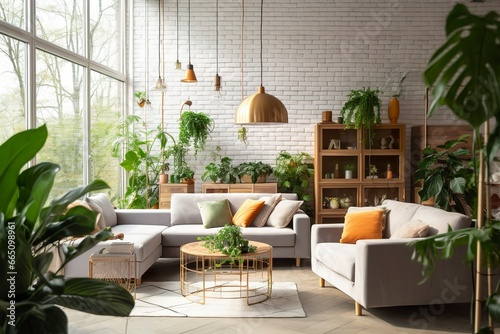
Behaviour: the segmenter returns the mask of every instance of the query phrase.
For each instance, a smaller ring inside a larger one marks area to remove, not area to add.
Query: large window
[[[77,186],[83,185],[94,179],[102,179],[110,185],[110,198],[120,193],[121,170],[117,160],[110,152],[115,135],[114,127],[124,112],[125,75],[123,66],[125,26],[126,0],[0,0],[0,81],[2,85],[0,92],[0,143],[15,133],[25,129],[46,124],[49,132],[47,142],[37,157],[37,161],[50,161],[61,165],[51,197],[59,196]],[[27,23],[26,17],[35,17]]]

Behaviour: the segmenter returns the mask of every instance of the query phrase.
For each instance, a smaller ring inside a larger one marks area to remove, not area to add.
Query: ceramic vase
[[[397,124],[400,112],[400,106],[398,98],[394,97],[392,97],[389,103],[388,108],[388,116],[391,124]]]
[[[348,179],[352,179],[353,171],[351,170],[345,170],[345,178]]]

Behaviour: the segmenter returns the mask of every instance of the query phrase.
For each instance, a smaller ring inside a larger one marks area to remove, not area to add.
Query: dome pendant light
[[[196,83],[197,79],[195,74],[193,65],[191,63],[191,49],[190,44],[191,46],[190,39],[190,0],[188,2],[188,44],[189,62],[184,79],[180,80],[183,82],[190,83]]]
[[[161,36],[162,38],[161,31],[161,1],[159,0],[158,5],[159,3],[158,9],[159,7],[158,14],[158,78],[156,82],[150,87],[150,90],[155,91],[165,91],[167,87],[163,80],[161,76]]]
[[[239,106],[236,112],[235,119],[235,124],[259,124],[282,123],[288,123],[288,115],[287,110],[283,103],[277,98],[272,95],[265,93],[265,90],[262,84],[263,68],[262,59],[263,39],[262,35],[263,25],[263,0],[261,0],[261,11],[260,34],[260,56],[261,78],[261,84],[258,89],[258,92],[246,98]]]

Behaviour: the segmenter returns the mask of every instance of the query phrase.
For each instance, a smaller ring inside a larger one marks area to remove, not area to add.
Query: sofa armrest
[[[311,228],[311,254],[314,254],[314,250],[317,244],[321,243],[325,243],[332,242],[338,243],[341,237],[344,225],[345,224],[314,224]]]
[[[422,265],[418,262],[411,259],[413,252],[413,247],[408,246],[409,242],[416,239],[372,239],[368,240],[358,240],[356,244],[355,271],[355,294],[354,299],[362,305],[368,308],[373,307],[403,305],[425,305],[437,300],[442,303],[470,302],[472,284],[471,279],[471,266],[463,263],[464,247],[457,249],[455,255],[450,259],[437,261],[435,271],[428,281],[421,283],[423,279],[422,272]]]
[[[132,224],[135,225],[153,225],[170,226],[171,218],[171,209],[114,209],[117,217],[117,224],[120,225]]]
[[[295,258],[299,259],[302,258],[310,258],[310,245],[311,239],[310,235],[311,223],[310,217],[304,213],[297,213],[293,216],[292,223],[292,227],[294,231],[296,236],[295,245]]]

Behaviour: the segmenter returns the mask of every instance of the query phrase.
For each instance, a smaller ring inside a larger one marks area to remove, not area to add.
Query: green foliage
[[[205,171],[201,177],[203,181],[209,180],[213,182],[216,182],[220,180],[220,182],[225,184],[232,183],[236,183],[236,179],[238,175],[237,168],[232,165],[232,159],[228,157],[222,157],[219,164],[212,162],[205,166]]]
[[[250,176],[252,183],[256,183],[259,176],[268,176],[273,173],[273,169],[271,165],[263,163],[262,160],[258,162],[244,162],[237,166],[237,173],[240,178],[245,174]]]
[[[194,155],[196,156],[199,150],[203,150],[207,139],[214,127],[214,121],[206,114],[202,112],[186,111],[182,113],[180,120],[180,129],[178,141],[188,147],[192,144],[194,148]]]
[[[231,263],[236,262],[233,260],[242,260],[241,254],[244,252],[253,253],[256,251],[256,247],[249,244],[248,240],[243,238],[241,228],[235,225],[227,224],[214,235],[209,235],[203,238],[198,236],[197,240],[204,240],[203,246],[214,252],[219,251],[223,254],[229,256],[231,259]]]
[[[68,320],[63,310],[57,305],[85,312],[104,315],[128,316],[134,305],[134,301],[130,293],[123,288],[112,283],[86,278],[78,278],[66,279],[58,273],[64,265],[98,243],[111,237],[112,233],[108,229],[87,237],[77,246],[60,245],[59,241],[64,238],[88,234],[94,229],[96,214],[81,206],[66,210],[69,204],[91,191],[98,191],[109,187],[103,181],[97,180],[84,187],[78,187],[51,201],[49,205],[45,206],[56,175],[60,169],[58,165],[48,162],[41,163],[23,170],[26,163],[32,159],[45,143],[47,136],[47,129],[43,125],[41,128],[24,131],[13,136],[0,146],[0,189],[0,262],[3,268],[0,272],[0,278],[4,283],[11,279],[15,279],[15,291],[10,290],[10,284],[0,284],[0,327],[2,333],[68,333]],[[49,271],[54,252],[58,250],[62,251],[64,260],[60,268],[54,272]],[[15,317],[8,309],[15,300]],[[9,324],[10,320],[15,323],[15,327]]]
[[[471,216],[472,212],[471,204],[477,199],[477,187],[475,183],[473,163],[470,159],[463,158],[470,154],[469,150],[462,148],[455,149],[456,146],[467,142],[468,135],[463,135],[457,139],[448,141],[443,145],[438,145],[437,149],[432,147],[427,147],[422,151],[423,157],[418,163],[417,168],[413,175],[415,182],[423,181],[422,190],[419,191],[419,195],[424,202],[434,196],[436,207],[449,211],[452,210],[451,202],[455,203],[455,211]]]
[[[477,16],[470,13],[464,4],[456,4],[448,16],[446,22],[446,41],[432,56],[423,75],[425,84],[432,89],[432,94],[434,98],[429,110],[429,117],[433,115],[441,105],[446,105],[459,118],[468,122],[476,131],[486,121],[492,119],[496,120],[489,135],[485,152],[488,162],[493,159],[500,146],[500,49],[497,44],[500,37],[500,18],[497,12],[490,12],[483,16]]]
[[[118,126],[117,138],[113,144],[113,156],[120,157],[122,148],[126,150],[124,159],[120,164],[128,174],[128,181],[126,191],[120,206],[128,208],[151,208],[159,202],[159,178],[162,173],[169,170],[169,164],[165,162],[168,157],[168,151],[166,148],[169,138],[175,144],[174,138],[159,126],[154,130],[149,130],[145,129],[145,125],[140,117],[135,115],[129,115]]]
[[[371,129],[373,125],[377,125],[381,123],[380,113],[381,101],[378,95],[381,92],[377,89],[373,90],[368,87],[367,89],[353,90],[349,93],[347,102],[345,103],[340,112],[341,115],[344,119],[344,123],[349,127],[354,127],[355,129],[359,129],[363,127],[367,129]]]
[[[495,12],[490,12],[483,16],[472,15],[464,4],[456,4],[448,16],[446,22],[446,40],[442,46],[438,48],[431,58],[424,72],[424,83],[431,89],[434,99],[429,110],[429,117],[435,113],[440,106],[446,105],[459,118],[464,120],[474,128],[475,135],[479,133],[479,127],[487,121],[494,126],[487,134],[486,147],[480,142],[473,146],[480,147],[486,158],[486,162],[491,162],[500,148],[500,49],[497,44],[500,37],[500,16]],[[452,254],[455,247],[461,244],[468,245],[467,260],[473,259],[478,255],[474,248],[478,240],[481,244],[481,250],[488,259],[484,264],[490,268],[498,267],[499,248],[500,242],[498,236],[499,222],[494,222],[488,213],[484,226],[480,229],[453,231],[426,239],[415,246],[421,248],[415,258],[423,264],[425,268],[434,266],[436,248],[440,247],[446,250],[445,254]],[[498,287],[496,293],[488,297],[487,306],[488,311],[495,320],[500,321]],[[459,181],[454,184],[455,191],[464,185]],[[491,328],[482,328],[481,333],[493,332]],[[474,183],[485,182],[478,178]],[[487,178],[490,173],[487,167]],[[437,180],[434,185],[440,185]],[[458,237],[463,232],[463,238]],[[476,319],[478,324],[480,319]]]
[[[283,192],[294,193],[298,194],[298,198],[307,202],[312,200],[312,197],[309,193],[310,180],[314,175],[313,157],[307,153],[303,152],[293,155],[285,151],[281,151],[276,158],[276,165],[274,168],[273,173],[277,179],[278,191]],[[303,207],[305,212],[310,215],[312,214],[313,210],[309,203],[305,203]]]
[[[353,164],[348,164],[350,163],[346,164],[344,168],[346,169],[344,170],[349,170],[353,171],[355,169],[355,165]]]

